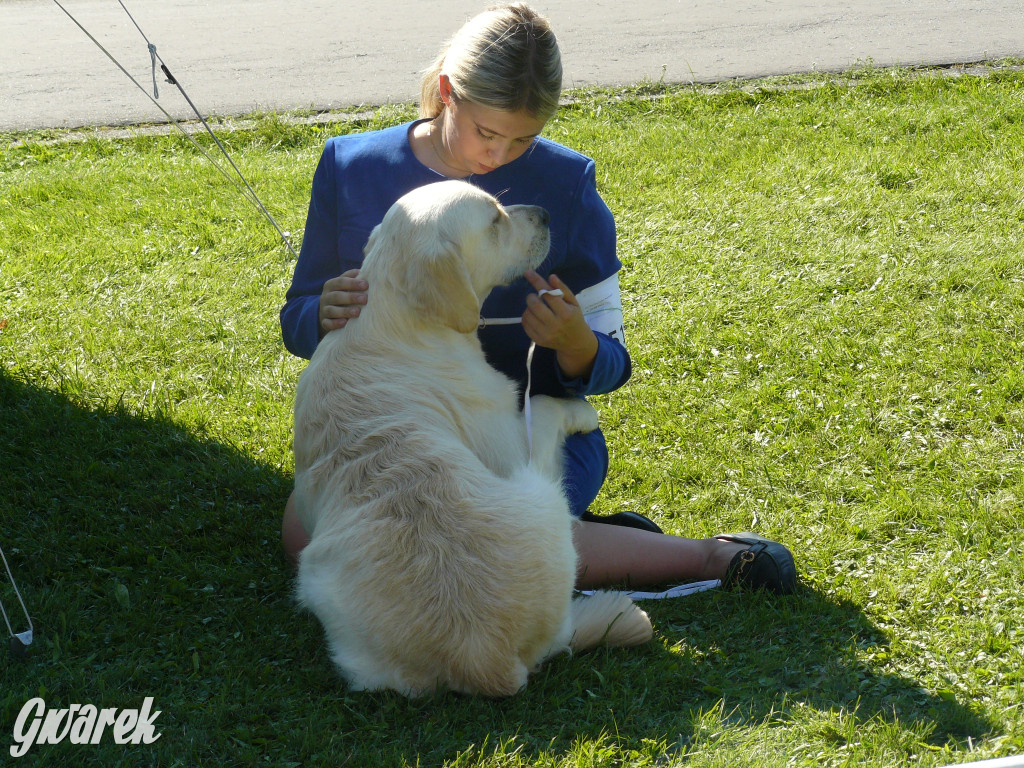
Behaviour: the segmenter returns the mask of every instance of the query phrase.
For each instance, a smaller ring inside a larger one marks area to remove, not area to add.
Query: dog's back
[[[575,560],[568,524],[551,528],[551,520],[566,519],[567,512],[558,486],[525,467],[506,479],[496,476],[450,434],[396,421],[351,446],[358,459],[331,463],[320,487],[303,489],[318,508],[311,542],[300,557],[299,597],[324,623],[334,659],[355,688],[393,688],[413,695],[439,686],[491,695],[509,695],[525,684],[528,668],[564,644]]]

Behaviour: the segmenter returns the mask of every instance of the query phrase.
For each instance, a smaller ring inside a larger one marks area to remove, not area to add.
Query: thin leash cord
[[[530,392],[532,381],[532,362],[537,342],[531,341],[526,360],[526,367],[527,379],[523,397],[524,401],[523,410],[526,426],[527,444],[529,455],[532,459],[533,448],[532,433],[532,414],[530,402]],[[479,328],[495,325],[511,325],[521,323],[521,317],[510,317],[508,318],[480,318]],[[549,290],[543,289],[538,292],[539,297],[548,294],[555,296],[564,296],[563,292],[559,289]]]
[[[719,588],[723,582],[718,579],[683,584],[658,592],[636,591],[626,591],[620,592],[633,600],[647,600],[668,599],[686,596],[713,589]],[[593,595],[602,590],[577,590],[581,595]]]
[[[524,395],[524,406],[523,411],[526,424],[526,429],[528,452],[529,456],[532,460],[533,452],[532,427],[532,417],[530,399],[530,391],[532,379],[532,361],[536,346],[536,342],[531,341],[527,356],[526,362],[527,380]]]
[[[718,588],[722,586],[722,580],[716,579],[679,585],[660,592],[630,591],[620,592],[632,600],[657,600],[683,597]],[[537,342],[531,341],[526,360],[527,377],[523,410],[526,426],[528,450],[531,457],[533,452],[530,398],[530,391],[532,376],[532,361]],[[521,322],[521,318],[480,318],[479,328],[496,325],[511,325]],[[539,291],[539,296],[548,293],[559,296],[564,295],[560,289],[550,291],[546,290]],[[594,595],[598,590],[576,590],[583,595]],[[614,309],[621,312],[621,308],[609,308],[608,312]]]
[[[122,1],[117,0],[147,44],[153,68],[154,97],[149,93],[117,60],[58,0],[52,0],[82,31],[147,97],[164,115],[223,176],[251,203],[256,207],[274,228],[292,255],[297,259],[297,255],[289,239],[262,202],[195,105],[156,51],[156,46],[150,42]],[[174,84],[237,175],[238,179],[231,176],[163,107],[156,99],[159,97],[156,82],[156,64],[157,60],[169,83]]]
[[[15,633],[11,624],[7,613],[1,601],[0,604],[0,612],[2,614],[9,633],[12,638],[16,638],[22,642],[26,646],[31,644],[33,637],[33,633],[34,629],[32,621],[7,560],[2,548],[0,546],[0,559],[2,559],[9,580],[28,623],[29,628],[27,632],[19,633]]]

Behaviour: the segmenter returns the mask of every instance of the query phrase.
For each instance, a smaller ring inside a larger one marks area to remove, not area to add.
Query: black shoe
[[[648,518],[637,513],[627,511],[605,516],[598,516],[588,511],[583,514],[580,519],[587,522],[593,522],[640,529],[656,533],[664,533],[658,525]]]
[[[733,557],[723,580],[723,587],[740,587],[752,590],[766,590],[779,594],[790,594],[795,591],[797,578],[794,559],[790,551],[783,545],[751,532],[716,535],[716,539],[750,545],[747,549],[737,552]]]

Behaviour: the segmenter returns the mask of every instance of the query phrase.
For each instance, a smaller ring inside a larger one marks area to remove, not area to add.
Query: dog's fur
[[[550,247],[546,211],[532,206],[502,207],[493,197],[463,182],[438,182],[400,198],[370,237],[361,274],[370,284],[369,301],[358,319],[324,337],[299,383],[295,408],[296,501],[300,519],[312,538],[299,559],[298,597],[324,625],[334,660],[353,689],[391,689],[414,696],[440,687],[492,696],[513,695],[526,684],[528,673],[547,657],[567,649],[642,643],[651,637],[650,620],[627,598],[613,592],[572,600],[577,561],[572,540],[572,521],[561,485],[561,444],[565,434],[597,428],[597,414],[584,400],[533,397],[532,459],[515,384],[487,364],[475,333],[482,299],[498,284],[507,283],[540,264]]]

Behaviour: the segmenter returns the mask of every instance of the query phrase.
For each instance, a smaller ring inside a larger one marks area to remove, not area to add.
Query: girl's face
[[[483,107],[468,101],[454,101],[442,84],[442,94],[446,107],[443,117],[443,145],[451,157],[445,161],[454,168],[464,171],[468,174],[485,174],[516,159],[526,152],[545,126],[546,121],[533,116],[524,111],[508,112]]]

